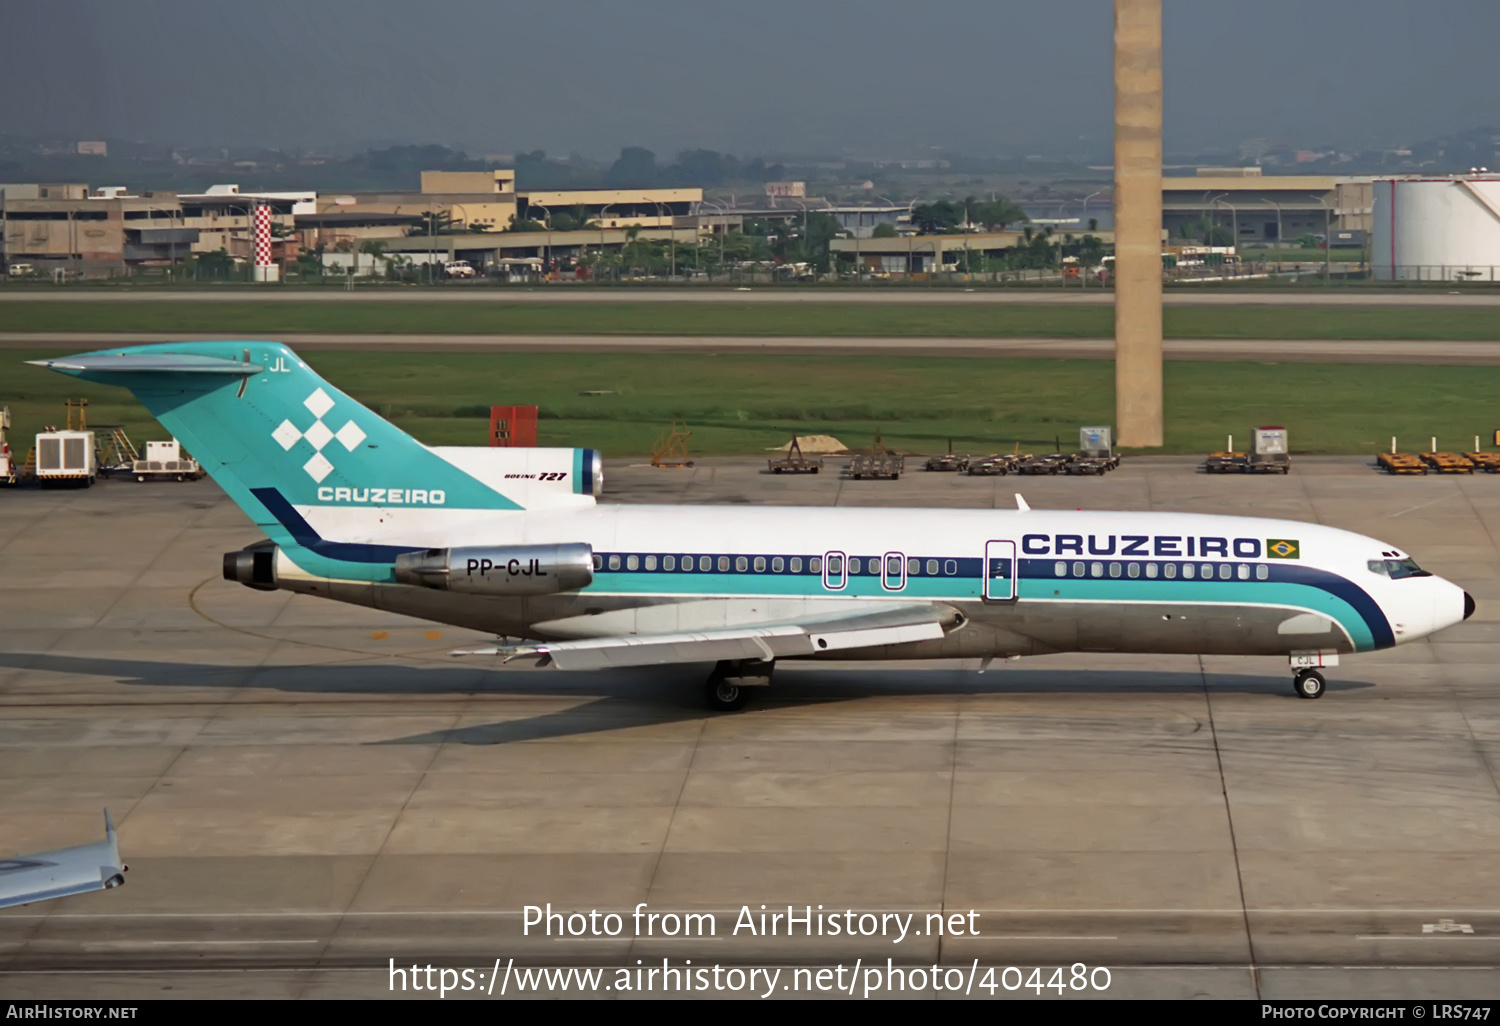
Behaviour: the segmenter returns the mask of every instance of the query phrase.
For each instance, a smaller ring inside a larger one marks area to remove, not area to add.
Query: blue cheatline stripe
[[[1268,579],[1103,578],[1056,576],[1054,559],[1020,560],[1020,596],[1021,600],[1190,603],[1287,607],[1314,610],[1339,623],[1359,651],[1393,646],[1394,634],[1379,604],[1353,582],[1327,571],[1282,563],[1259,564],[1215,561],[1212,566],[1267,566]],[[905,589],[891,591],[882,586],[878,557],[854,556],[861,561],[861,573],[849,575],[844,589],[824,589],[821,576],[810,572],[664,570],[598,571],[590,591],[627,595],[757,597],[807,597],[911,598],[935,601],[969,601],[980,598],[982,559],[957,559],[959,575],[909,576]],[[611,555],[625,561],[629,553],[598,554],[606,568]],[[1151,561],[1182,566],[1189,561]],[[711,554],[716,568],[719,555],[737,558],[730,554]]]
[[[583,471],[585,462],[584,457],[588,450],[574,448],[573,453],[573,493],[578,494],[585,494],[584,476]]]
[[[338,561],[369,564],[392,564],[397,555],[422,549],[416,546],[397,546],[325,541],[275,488],[258,488],[250,491],[287,531],[299,546],[319,556]]]

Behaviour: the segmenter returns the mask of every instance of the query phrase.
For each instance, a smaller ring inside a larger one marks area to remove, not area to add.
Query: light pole
[[[1214,201],[1216,205],[1223,205],[1229,207],[1232,213],[1232,234],[1235,245],[1231,247],[1236,251],[1234,255],[1237,257],[1237,245],[1238,241],[1237,220],[1237,209],[1234,205],[1223,199],[1219,198]]]
[[[1101,195],[1104,190],[1098,190],[1088,195],[1083,201],[1082,209],[1083,211],[1084,224],[1087,225],[1087,209],[1089,201],[1096,196]]]
[[[550,274],[550,237],[551,233],[550,220],[550,210],[543,205],[528,202],[528,216],[533,205],[544,212],[543,221],[546,231],[545,243],[543,257],[544,279]]]
[[[1279,270],[1281,248],[1284,246],[1281,212],[1279,204],[1268,198],[1262,198],[1262,202],[1272,205],[1276,209],[1277,225],[1277,248],[1278,258],[1276,262]]]
[[[1325,255],[1325,266],[1324,270],[1325,286],[1331,283],[1331,209],[1325,197],[1319,194],[1312,194],[1323,208],[1325,213],[1324,251]]]
[[[720,243],[720,260],[721,268],[724,264],[724,237],[727,233],[727,217],[726,208],[720,203],[713,201],[701,200],[700,206],[705,205],[714,207],[720,218],[720,223],[718,232]]]
[[[1211,248],[1212,244],[1212,209],[1211,202],[1209,198],[1213,190],[1207,190],[1203,195],[1203,206],[1205,223],[1206,227],[1205,234],[1205,244]],[[1227,193],[1219,193],[1214,199],[1227,195]]]
[[[671,256],[669,280],[675,280],[675,215],[670,219],[672,223],[668,226]],[[663,204],[652,199],[653,206],[657,208],[659,225],[664,218],[663,214]],[[669,203],[666,209],[670,209]]]

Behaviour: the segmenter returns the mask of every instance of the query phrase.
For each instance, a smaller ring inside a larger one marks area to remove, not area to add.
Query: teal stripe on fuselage
[[[1127,579],[1021,578],[1020,598],[1025,601],[1207,604],[1214,605],[1271,606],[1311,610],[1334,620],[1346,631],[1358,652],[1376,648],[1374,636],[1360,613],[1346,601],[1318,586],[1272,581],[1204,581]],[[886,590],[877,576],[854,576],[842,590],[824,589],[820,575],[682,572],[598,572],[587,592],[639,596],[698,598],[709,597],[844,597],[870,599],[945,601],[979,601],[982,583],[977,579],[951,577],[909,578],[904,590]]]

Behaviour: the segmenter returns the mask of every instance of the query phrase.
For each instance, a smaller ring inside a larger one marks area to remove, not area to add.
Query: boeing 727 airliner
[[[706,696],[711,709],[737,709],[782,659],[989,659],[1074,651],[1288,656],[1297,695],[1318,699],[1340,654],[1379,650],[1426,636],[1471,616],[1473,598],[1388,544],[1342,530],[1291,521],[1183,513],[1049,511],[1007,510],[691,507],[600,504],[601,460],[596,450],[432,447],[419,443],[325,381],[282,344],[248,341],[139,346],[36,362],[55,371],[128,388],[192,453],[268,538],[224,557],[224,577],[257,588],[325,597],[494,633],[498,642],[466,653],[575,669],[712,661]]]

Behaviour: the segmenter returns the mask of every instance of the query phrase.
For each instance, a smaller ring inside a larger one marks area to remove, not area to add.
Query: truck
[[[9,407],[0,407],[0,484],[11,486],[17,484],[19,477],[19,472],[13,455],[6,439],[6,434],[11,425],[11,416]]]
[[[154,479],[183,481],[202,477],[205,473],[197,461],[181,452],[180,444],[175,438],[169,441],[147,441],[144,458],[134,460],[131,470],[137,481],[142,483]]]
[[[69,484],[85,487],[92,486],[98,474],[95,434],[90,430],[54,429],[38,433],[35,438],[36,465],[35,474],[38,481],[43,487]]]

